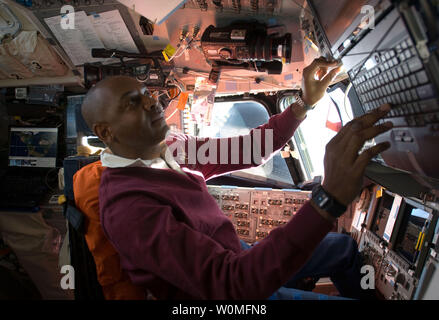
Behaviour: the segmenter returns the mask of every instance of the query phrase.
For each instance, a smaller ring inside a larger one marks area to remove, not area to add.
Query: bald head
[[[150,150],[155,149],[163,141],[167,131],[169,129],[164,118],[163,110],[157,105],[156,100],[149,95],[144,85],[133,78],[125,76],[113,76],[105,79],[96,84],[87,94],[82,105],[81,110],[84,119],[89,127],[115,154],[127,157],[144,157],[151,153]]]
[[[113,77],[109,77],[99,82],[93,87],[89,90],[83,102],[81,109],[82,115],[88,126],[92,131],[95,123],[106,121],[106,117],[108,110],[108,105],[109,101],[113,101],[118,98],[115,97],[115,93],[112,89],[116,87],[121,83],[128,80],[133,82],[133,79],[125,76],[115,76]]]

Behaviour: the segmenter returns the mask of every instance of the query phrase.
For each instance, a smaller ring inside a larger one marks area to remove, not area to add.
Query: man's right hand
[[[364,143],[389,130],[393,127],[392,122],[387,122],[381,125],[375,126],[375,123],[386,115],[390,110],[390,105],[383,105],[382,107],[352,121],[342,128],[340,132],[328,143],[324,160],[325,176],[322,187],[339,202],[347,206],[353,201],[360,191],[365,170],[371,159],[380,153],[386,150],[390,147],[390,143],[387,142],[379,144],[359,154],[359,152],[364,145]]]

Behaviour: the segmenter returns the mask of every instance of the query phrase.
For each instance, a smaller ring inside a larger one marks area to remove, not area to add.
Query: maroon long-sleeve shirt
[[[208,192],[205,180],[209,178],[233,171],[251,167],[253,164],[242,164],[242,154],[238,164],[202,164],[182,165],[186,175],[174,170],[143,167],[107,168],[102,175],[100,190],[100,217],[105,234],[119,253],[122,268],[126,270],[133,282],[147,287],[157,299],[267,299],[301,268],[317,245],[332,228],[332,224],[320,216],[309,203],[305,204],[289,223],[272,231],[269,236],[247,251],[241,249],[239,239],[232,223],[222,212],[214,199]],[[300,122],[295,117],[290,107],[281,114],[271,117],[268,123],[257,128],[262,131],[273,129],[275,151],[281,149],[293,135]],[[187,147],[189,139],[196,139],[196,150],[209,141],[177,134],[173,140]],[[222,139],[216,139],[218,149]],[[249,133],[252,140],[255,131]],[[264,138],[260,149],[264,150]],[[246,137],[240,137],[241,143]]]

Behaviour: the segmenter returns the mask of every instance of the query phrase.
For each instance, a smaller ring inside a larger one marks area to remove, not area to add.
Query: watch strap
[[[346,212],[347,208],[346,206],[340,203],[331,195],[320,185],[317,185],[313,190],[312,195],[312,199],[317,206],[321,209],[327,212],[335,218],[338,218]]]
[[[301,91],[295,94],[296,103],[300,105],[303,108],[308,111],[309,111],[313,110],[315,106],[312,106],[305,103],[302,98],[303,92]]]

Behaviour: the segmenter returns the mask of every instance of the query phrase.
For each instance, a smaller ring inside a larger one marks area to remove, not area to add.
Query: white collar
[[[156,158],[151,160],[144,160],[139,158],[135,159],[130,159],[118,156],[112,153],[112,151],[107,147],[101,154],[100,159],[101,157],[102,166],[112,168],[137,167],[147,167],[159,169],[168,169],[170,168],[179,172],[185,174],[182,170],[177,162],[171,157],[166,157],[166,161],[161,157]],[[167,149],[162,153],[162,157],[167,150]]]

